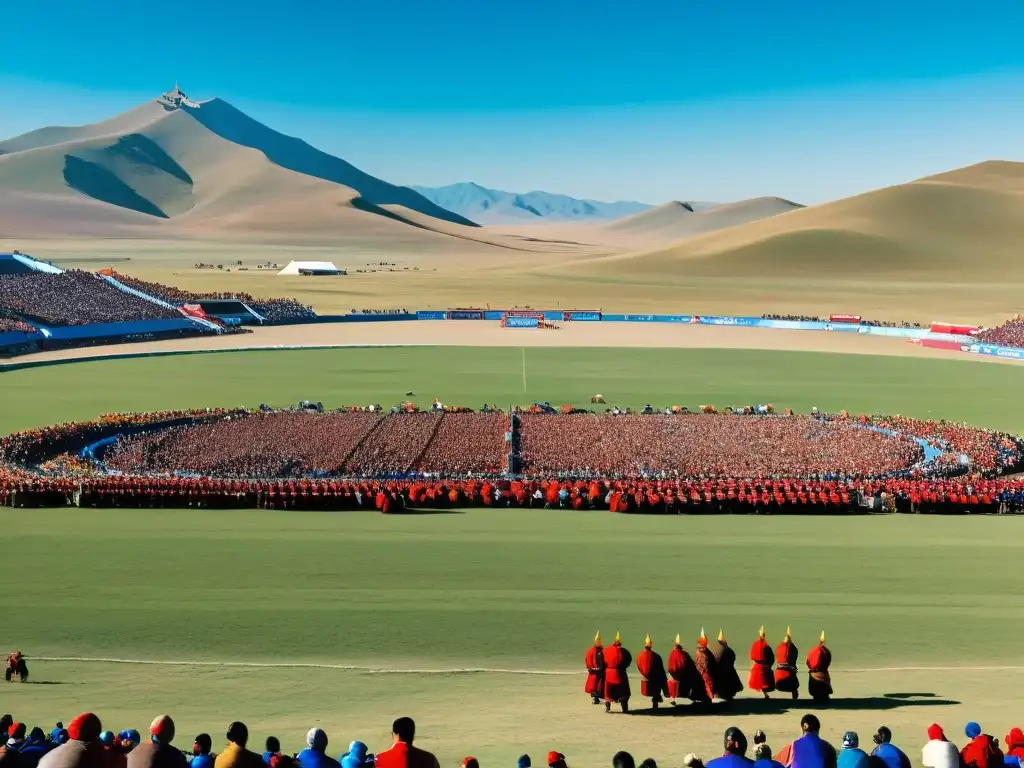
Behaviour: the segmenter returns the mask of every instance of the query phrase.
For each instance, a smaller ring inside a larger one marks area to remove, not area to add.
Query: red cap
[[[68,726],[68,734],[70,739],[91,742],[96,740],[99,736],[102,729],[101,721],[98,716],[92,713],[82,713],[73,719]]]
[[[11,738],[23,738],[26,730],[26,726],[23,723],[17,722],[12,723],[8,729],[7,735]]]
[[[927,733],[930,740],[945,740],[945,736],[942,727],[937,724],[932,724],[927,728]]]
[[[175,726],[172,718],[168,715],[161,715],[154,719],[150,727],[150,734],[158,741],[164,744],[169,744],[173,739],[175,732]]]
[[[555,751],[550,751],[547,755],[547,765],[550,766],[554,765],[556,763],[565,759],[563,754],[559,752]]]
[[[463,760],[461,764],[462,768],[479,768],[479,763],[476,758],[471,756],[466,756]]]

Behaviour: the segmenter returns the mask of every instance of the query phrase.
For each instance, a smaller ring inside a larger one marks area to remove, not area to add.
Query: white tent
[[[292,261],[277,274],[282,275],[342,275],[346,273],[338,269],[332,262],[312,261]]]

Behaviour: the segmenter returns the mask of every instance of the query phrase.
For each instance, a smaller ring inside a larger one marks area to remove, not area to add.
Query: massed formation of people
[[[641,680],[640,696],[650,699],[655,710],[667,699],[675,706],[679,700],[686,699],[706,709],[716,700],[730,702],[745,689],[737,670],[737,657],[721,629],[713,648],[702,627],[693,655],[688,654],[677,634],[666,665],[661,655],[654,651],[652,636],[646,635],[643,650],[636,655],[636,668]],[[624,647],[618,632],[610,645],[604,646],[599,632],[584,657],[587,674],[584,690],[595,706],[604,703],[606,713],[611,711],[613,705],[619,705],[623,712],[628,712],[631,695],[628,671],[633,662],[633,655]],[[767,639],[763,626],[750,649],[751,666],[746,687],[766,698],[774,691],[786,692],[797,700],[800,689],[798,670],[799,653],[788,627],[782,642],[773,650]],[[830,671],[832,656],[823,631],[806,658],[808,695],[818,703],[828,702],[833,693]]]

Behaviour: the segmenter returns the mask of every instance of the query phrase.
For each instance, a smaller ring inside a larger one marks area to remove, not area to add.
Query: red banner
[[[932,322],[930,329],[932,333],[941,333],[961,335],[971,335],[975,333],[979,330],[979,326],[959,324],[954,324],[939,322]]]
[[[202,319],[207,319],[207,316],[200,304],[183,304],[181,309],[185,314]]]
[[[846,323],[859,324],[862,318],[858,315],[844,314],[830,314],[829,318],[830,322],[837,323]]]

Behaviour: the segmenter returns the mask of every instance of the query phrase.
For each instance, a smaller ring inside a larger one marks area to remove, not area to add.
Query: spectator
[[[911,768],[911,763],[908,756],[900,749],[891,743],[892,735],[891,730],[885,726],[881,726],[873,737],[873,741],[877,745],[872,752],[871,756],[880,760],[885,764],[885,768]]]
[[[116,739],[112,731],[106,730],[101,733],[98,741],[104,752],[105,764],[106,768],[125,768],[127,763],[127,752],[122,748],[122,744]]]
[[[837,768],[837,756],[835,748],[820,737],[820,722],[814,714],[807,714],[801,718],[800,724],[803,735],[782,750],[778,757],[779,761],[792,768]]]
[[[392,747],[376,755],[375,764],[378,768],[440,768],[437,758],[431,753],[413,746],[415,735],[415,723],[411,718],[402,717],[394,721],[392,730],[394,743]]]
[[[707,768],[747,768],[753,765],[753,761],[746,757],[746,753],[748,745],[746,737],[740,729],[735,727],[729,727],[724,734],[724,745],[725,753],[720,757],[710,760],[707,764]]]
[[[640,764],[639,768],[658,768],[656,760],[653,758],[645,758]]]
[[[94,713],[83,713],[72,720],[67,727],[68,740],[42,757],[39,763],[40,768],[105,768],[104,752],[97,741],[103,728],[100,720]]]
[[[859,748],[859,737],[855,732],[849,731],[844,734],[842,745],[842,750],[838,756],[838,768],[869,768],[870,761],[868,754]]]
[[[15,722],[8,726],[7,731],[0,734],[0,768],[21,768],[22,764],[20,750],[23,742],[24,732],[24,725],[20,723]],[[20,733],[20,738],[16,735]]]
[[[50,746],[47,742],[45,733],[40,727],[34,727],[29,733],[20,751],[21,763],[21,768],[36,768],[40,760],[49,751]]]
[[[612,759],[612,768],[636,768],[633,756],[629,752],[621,751],[615,754]]]
[[[215,757],[212,753],[212,739],[210,735],[206,733],[201,733],[196,736],[194,740],[192,751],[193,756],[189,763],[192,768],[214,768]]]
[[[127,757],[127,768],[183,768],[188,764],[181,751],[171,746],[175,733],[175,726],[171,717],[167,715],[162,715],[155,718],[150,727],[150,739],[141,744],[130,752]]]
[[[548,768],[567,768],[566,758],[562,753],[555,751],[550,751],[547,755],[547,764]]]
[[[6,741],[6,736],[15,721],[11,714],[4,714],[0,719],[0,740]]]
[[[215,768],[263,768],[265,764],[259,755],[250,751],[246,747],[249,735],[248,730],[244,723],[236,721],[230,724],[226,733],[228,743],[224,750],[216,756],[214,763]]]
[[[265,742],[265,750],[262,756],[263,762],[269,767],[273,757],[281,752],[281,747],[278,738],[273,736],[268,736]]]
[[[975,722],[969,722],[965,728],[965,734],[971,741],[960,751],[963,768],[1004,768],[1003,754],[996,740],[991,736],[983,732],[979,724]]]
[[[340,768],[339,762],[325,753],[328,745],[328,737],[324,730],[313,727],[307,734],[306,741],[307,747],[298,754],[297,758],[300,768]]]
[[[479,762],[476,758],[471,756],[467,756],[462,760],[461,764],[461,768],[480,768]]]
[[[532,763],[531,759],[529,755],[523,754],[518,759],[516,768],[532,768]]]
[[[772,758],[772,751],[769,745],[763,741],[756,743],[757,735],[755,733],[755,741],[756,745],[754,751],[754,768],[785,768],[782,764]],[[763,736],[763,730],[757,732]]]
[[[704,761],[693,753],[689,753],[683,757],[683,762],[684,768],[705,768]]]
[[[58,721],[55,726],[51,731],[49,735],[50,741],[54,743],[57,743],[59,731],[60,732],[64,730],[64,726],[62,722]],[[10,717],[8,715],[4,717]]]
[[[348,750],[340,759],[340,765],[344,768],[368,768],[373,765],[373,756],[368,754],[368,750],[367,745],[359,741],[354,741],[350,743]]]

